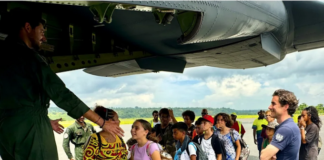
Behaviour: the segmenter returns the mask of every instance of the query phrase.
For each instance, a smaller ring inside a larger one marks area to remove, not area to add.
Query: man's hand
[[[69,160],[74,160],[74,158],[72,158]]]
[[[124,136],[124,132],[119,126],[119,121],[115,121],[109,120],[110,121],[105,121],[105,123],[102,129],[107,132],[112,134],[113,135],[119,135],[117,136],[122,137]]]
[[[270,160],[276,160],[277,158],[275,154]]]
[[[54,120],[50,120],[51,125],[53,130],[57,133],[60,134],[64,132],[64,127],[60,124],[59,123],[60,120],[61,122],[62,118],[59,119]]]
[[[257,139],[254,139],[254,143],[257,144]]]

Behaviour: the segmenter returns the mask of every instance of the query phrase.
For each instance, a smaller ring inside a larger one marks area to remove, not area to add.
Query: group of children
[[[155,124],[154,129],[148,121],[141,119],[136,120],[132,126],[131,132],[132,138],[125,144],[122,138],[103,131],[99,133],[91,135],[84,148],[84,160],[97,159],[106,159],[137,160],[199,160],[223,160],[238,160],[240,155],[241,148],[240,141],[240,137],[237,131],[231,129],[232,123],[230,116],[224,113],[221,113],[213,117],[209,115],[205,115],[197,120],[193,126],[195,118],[193,111],[185,111],[183,114],[184,122],[177,122],[174,117],[172,111],[165,108],[160,110],[159,115],[161,124]],[[119,121],[118,115],[115,111],[99,106],[94,111],[105,120]]]

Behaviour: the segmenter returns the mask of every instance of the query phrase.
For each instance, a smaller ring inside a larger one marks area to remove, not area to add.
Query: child
[[[131,149],[133,145],[137,143],[137,141],[131,138],[126,142],[128,149],[129,152],[128,153],[127,159],[130,159],[131,157],[131,153],[130,149]]]
[[[200,144],[203,150],[206,154],[208,156],[208,160],[222,160],[223,155],[222,154],[222,150],[221,143],[219,139],[215,134],[214,136],[214,129],[213,123],[214,125],[214,119],[213,117],[209,115],[206,115],[202,117],[201,122],[201,127],[205,134],[199,138],[198,143],[199,144]]]
[[[151,125],[148,121],[141,119],[134,121],[131,131],[132,136],[132,140],[133,139],[137,141],[137,143],[131,147],[130,151],[132,152],[131,155],[131,160],[161,160],[161,157],[159,148],[157,144],[153,142],[148,140],[148,134],[150,133],[151,129]]]
[[[267,145],[269,145],[272,140],[273,136],[275,132],[275,127],[279,125],[278,124],[275,120],[274,122],[271,122],[267,125],[262,125],[262,127],[266,129],[266,132],[267,138],[263,140],[262,146],[262,150],[263,149],[267,147]]]
[[[224,113],[220,113],[215,116],[215,121],[216,119],[218,126],[218,130],[213,133],[219,137],[219,138],[224,144],[226,155],[226,160],[239,160],[241,152],[240,136],[238,132],[235,130],[230,128],[232,127],[233,122],[228,114]]]
[[[185,125],[186,124],[188,128],[187,134],[190,138],[194,135],[193,134],[195,127],[192,123],[195,121],[195,113],[192,111],[188,110],[184,112],[183,111],[182,116],[184,120]]]
[[[174,139],[178,141],[176,144],[176,153],[174,159],[175,160],[196,160],[196,153],[197,149],[195,145],[191,142],[189,137],[187,134],[188,127],[186,123],[182,122],[177,122],[179,123],[175,123],[172,127],[172,130]],[[187,151],[187,146],[188,148],[189,154]]]
[[[201,128],[201,119],[203,118],[199,118],[195,123],[195,130],[194,130],[192,138],[194,142],[198,142],[198,138],[202,136],[203,134],[203,130]]]
[[[156,137],[156,130],[153,128],[148,136],[148,140],[150,140],[156,143],[157,143],[158,146],[161,152],[163,149],[163,147],[158,143],[159,141],[158,137]]]

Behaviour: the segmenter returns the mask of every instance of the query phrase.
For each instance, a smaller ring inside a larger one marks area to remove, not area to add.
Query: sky
[[[277,89],[285,89],[294,92],[300,103],[305,103],[309,105],[316,105],[324,102],[324,49],[310,50],[312,51],[297,52],[289,54],[281,62],[265,67],[249,69],[224,69],[204,66],[186,69],[183,74],[166,72],[144,74],[115,78],[101,77],[88,74],[82,70],[70,71],[57,74],[61,78],[68,88],[90,107],[94,107],[96,103],[108,107],[174,107],[182,107],[187,108],[194,107],[229,108],[241,110],[262,109],[267,109],[270,104],[273,92]],[[50,106],[56,106],[53,102]]]

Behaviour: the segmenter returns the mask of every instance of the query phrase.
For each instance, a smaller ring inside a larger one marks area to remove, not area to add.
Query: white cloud
[[[324,83],[297,83],[296,86],[305,94],[307,94],[313,96],[323,96],[324,94]]]
[[[132,107],[136,106],[145,107],[228,107],[238,109],[263,109],[267,108],[270,102],[272,93],[277,89],[281,88],[293,91],[300,100],[301,103],[313,104],[324,103],[324,84],[322,81],[324,77],[322,73],[324,69],[324,55],[323,57],[324,48],[316,50],[290,54],[282,61],[276,64],[265,67],[242,70],[225,69],[209,67],[199,67],[187,69],[183,74],[164,72],[116,78],[99,77],[87,74],[80,70],[62,73],[58,74],[69,88],[87,104],[92,107],[97,103],[109,107]]]
[[[234,75],[235,76],[225,78],[221,81],[215,80],[214,78],[208,79],[207,85],[210,90],[215,94],[224,96],[229,97],[247,96],[251,96],[259,89],[261,85],[259,82],[255,82],[250,76]]]

